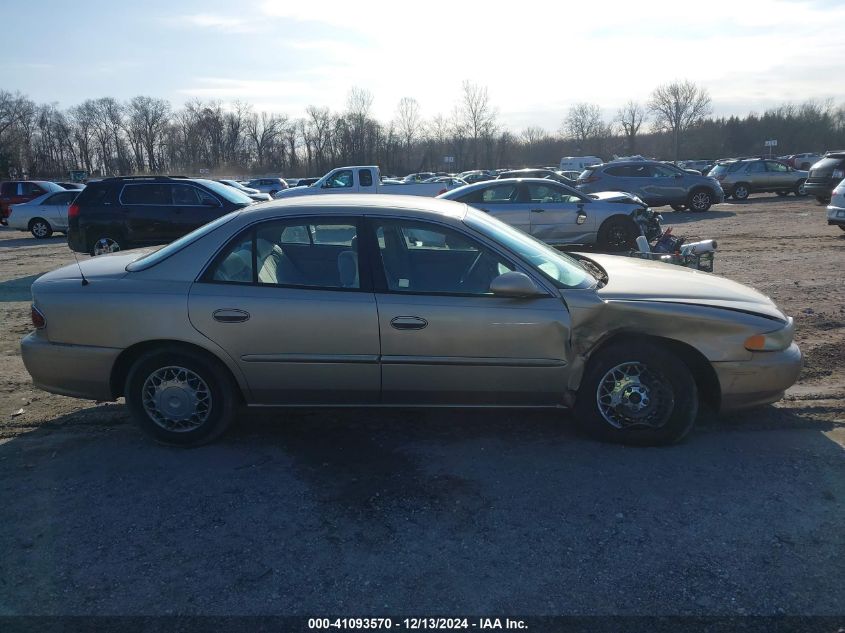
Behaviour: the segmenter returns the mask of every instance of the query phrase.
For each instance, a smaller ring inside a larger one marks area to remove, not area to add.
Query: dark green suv
[[[88,184],[68,209],[68,244],[72,250],[97,255],[139,246],[169,243],[220,216],[249,205],[253,202],[248,196],[233,188],[211,180],[160,176],[156,177],[124,177],[108,178]]]

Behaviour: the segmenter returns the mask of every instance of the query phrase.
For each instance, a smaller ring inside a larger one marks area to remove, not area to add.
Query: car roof
[[[336,194],[323,196],[301,196],[282,198],[244,209],[240,212],[246,217],[254,218],[273,217],[281,210],[293,213],[313,211],[317,213],[349,213],[373,215],[390,215],[398,210],[413,215],[418,215],[422,218],[433,214],[460,220],[466,215],[467,205],[449,200],[418,196],[386,194]]]

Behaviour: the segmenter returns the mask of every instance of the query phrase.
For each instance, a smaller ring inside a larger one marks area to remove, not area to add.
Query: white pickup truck
[[[294,187],[277,192],[274,197],[278,199],[300,196],[342,193],[368,193],[427,196],[433,197],[456,187],[447,183],[402,183],[392,184],[382,183],[379,167],[375,166],[351,166],[336,168],[329,172],[312,185],[300,187]]]

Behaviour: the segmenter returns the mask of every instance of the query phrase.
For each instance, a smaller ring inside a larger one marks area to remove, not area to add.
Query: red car
[[[63,188],[55,183],[47,181],[9,181],[0,183],[0,224],[7,225],[10,213],[9,209],[11,205],[27,202],[46,193],[64,191]]]

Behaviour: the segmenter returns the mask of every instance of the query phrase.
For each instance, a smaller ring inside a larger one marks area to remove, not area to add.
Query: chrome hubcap
[[[153,421],[166,430],[174,432],[186,432],[198,428],[207,420],[211,410],[212,401],[210,391],[205,381],[195,373],[185,368],[176,366],[169,366],[157,370],[147,378],[142,388],[142,401],[144,409]]]
[[[805,182],[804,184],[803,182],[799,185],[798,190],[799,195],[804,195],[805,193]]]
[[[735,192],[735,196],[740,199],[743,199],[747,197],[748,193],[745,187],[738,187]]]
[[[47,235],[48,229],[47,225],[42,222],[38,222],[33,225],[32,230],[35,235],[39,237],[44,237]]]
[[[631,361],[620,364],[611,369],[601,378],[596,394],[598,408],[603,418],[616,429],[626,429],[634,427],[659,428],[665,424],[674,406],[672,390],[664,376],[639,362]]]
[[[110,238],[101,238],[95,243],[93,251],[95,256],[105,254],[112,253],[120,251],[120,246],[116,241]]]

